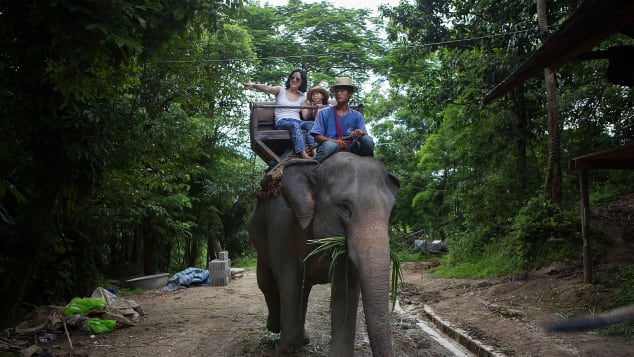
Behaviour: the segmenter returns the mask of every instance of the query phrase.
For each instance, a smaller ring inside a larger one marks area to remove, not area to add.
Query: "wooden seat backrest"
[[[265,126],[267,130],[273,129],[275,120],[275,108],[273,107],[277,103],[270,101],[272,102],[255,102],[251,104],[251,110],[252,120],[256,121],[259,129],[261,126],[263,130]]]

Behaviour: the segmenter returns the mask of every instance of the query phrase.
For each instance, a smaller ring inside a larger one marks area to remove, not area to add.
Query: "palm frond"
[[[308,258],[316,254],[332,250],[331,255],[331,262],[328,275],[330,283],[332,282],[334,275],[334,269],[336,261],[340,256],[344,256],[347,254],[346,237],[342,236],[336,236],[312,240],[308,240],[308,243],[319,245],[308,254],[304,260],[305,263]],[[400,266],[400,261],[394,252],[390,250],[391,272],[391,297],[392,311],[395,307],[399,283],[403,281],[402,272]],[[346,259],[346,273],[348,268]]]
[[[402,283],[403,279],[402,272],[400,266],[400,262],[395,252],[390,250],[390,259],[392,267],[391,272],[391,296],[392,310],[394,310],[397,298],[398,287],[399,283]]]

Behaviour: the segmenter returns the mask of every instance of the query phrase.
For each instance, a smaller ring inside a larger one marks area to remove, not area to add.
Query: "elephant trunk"
[[[390,314],[389,309],[390,295],[390,253],[388,232],[385,218],[380,219],[369,217],[368,222],[380,222],[370,226],[356,227],[351,235],[347,237],[347,241],[349,257],[358,270],[364,311],[368,335],[374,356],[393,356],[390,330]]]

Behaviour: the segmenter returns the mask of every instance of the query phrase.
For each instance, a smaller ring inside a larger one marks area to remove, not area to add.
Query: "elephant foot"
[[[303,347],[309,344],[310,340],[307,334],[305,332],[301,345],[283,345],[278,342],[276,351],[276,355],[281,356],[309,356],[305,352]]]
[[[276,356],[293,357],[301,357],[308,356],[301,346],[284,346],[278,345],[277,349],[276,350]]]
[[[271,319],[268,319],[267,322],[267,330],[274,333],[279,333],[281,332],[281,328],[279,322],[272,322]]]

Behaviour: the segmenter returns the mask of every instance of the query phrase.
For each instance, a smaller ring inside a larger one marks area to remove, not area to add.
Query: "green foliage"
[[[621,306],[634,304],[634,264],[628,267],[621,270],[618,274],[617,279],[620,283],[621,289],[618,294],[617,299],[615,303],[616,306]]]
[[[190,194],[192,177],[213,152],[228,153],[237,170],[243,171],[249,160],[238,154],[239,149],[225,150],[241,112],[241,90],[231,85],[245,69],[209,62],[207,66],[177,63],[185,53],[201,55],[197,59],[232,55],[249,56],[250,48],[244,30],[220,24],[235,11],[236,2],[196,1],[173,3],[160,0],[138,4],[122,0],[107,3],[86,1],[79,5],[59,1],[2,3],[0,13],[2,33],[0,71],[0,109],[0,216],[10,224],[0,225],[1,245],[0,270],[5,278],[0,285],[0,293],[7,299],[1,310],[0,326],[6,325],[17,302],[25,297],[33,304],[58,302],[91,289],[111,265],[128,262],[143,262],[148,272],[184,263],[181,257],[186,249],[197,263],[205,242],[193,240],[192,230],[197,225],[189,211],[197,200]],[[245,209],[232,211],[237,216],[230,225],[232,229],[245,219],[249,196],[241,193],[239,199],[231,198]],[[199,68],[207,68],[209,77],[203,76]],[[246,183],[240,189],[248,190],[254,185]],[[44,293],[41,282],[48,282]],[[214,172],[219,177],[227,172]]]
[[[390,250],[392,255],[395,255],[393,260],[401,262],[420,262],[433,260],[437,260],[438,256],[430,254],[421,253],[415,246],[415,241],[419,239],[432,239],[433,234],[429,231],[418,231],[408,233],[400,230],[396,230],[393,226],[390,236]],[[428,234],[423,234],[425,232]]]
[[[424,255],[414,249],[412,244],[410,247],[401,245],[397,246],[392,245],[391,252],[394,256],[394,260],[401,262],[418,262],[427,261],[429,258],[429,256]]]
[[[439,266],[431,270],[431,275],[436,277],[449,278],[471,278],[480,279],[505,276],[516,273],[520,270],[521,262],[518,256],[510,253],[504,244],[495,243],[486,246],[483,251],[481,248],[478,253],[472,254],[464,259],[456,259],[450,255],[446,255],[440,259],[441,263]]]
[[[634,304],[634,264],[621,270],[616,277],[616,285],[620,287],[613,305],[613,308],[615,308]],[[630,338],[630,337],[634,336],[634,321],[618,324],[601,330],[601,335],[612,336],[621,336]]]
[[[632,192],[632,189],[629,184],[634,181],[634,171],[630,170],[610,170],[603,172],[592,172],[591,179],[593,183],[589,195],[590,205],[593,206],[601,205],[617,199],[621,196]]]
[[[330,263],[328,275],[329,281],[333,280],[335,266],[336,268],[337,260],[341,257],[347,257],[347,252],[346,237],[341,236],[339,237],[330,237],[313,240],[308,240],[308,243],[318,245],[305,257],[304,262],[314,255],[325,253],[330,253]],[[390,253],[391,269],[391,297],[392,307],[394,308],[397,299],[398,285],[402,280],[402,273],[400,267],[400,262],[397,255],[391,249]],[[346,258],[345,265],[346,272],[345,276],[347,277],[348,261]],[[346,292],[346,299],[347,297],[347,290]]]
[[[264,346],[271,349],[277,348],[276,347],[279,341],[280,334],[278,333],[274,333],[267,330],[263,334],[258,341],[259,346]]]
[[[578,214],[578,181],[576,173],[563,172],[563,205],[555,208],[533,193],[542,190],[548,157],[543,85],[542,79],[528,80],[503,97],[484,107],[479,105],[483,95],[506,77],[539,46],[542,34],[536,31],[534,3],[527,1],[451,1],[402,2],[395,8],[382,7],[383,14],[389,21],[386,31],[393,48],[382,59],[382,65],[378,71],[390,80],[391,90],[384,95],[377,93],[383,116],[390,119],[375,126],[380,141],[376,152],[401,179],[401,186],[391,221],[401,234],[396,240],[405,239],[411,231],[448,242],[450,247],[438,272],[453,276],[497,276],[543,265],[554,260],[565,260],[577,255],[580,249]],[[598,83],[589,78],[605,72],[604,65],[596,61],[573,62],[558,71],[558,92],[562,133],[562,167],[569,158],[631,141],[631,89]],[[632,173],[592,172],[592,201],[598,201],[630,188]],[[576,2],[557,1],[549,3],[549,22],[560,25],[576,6]],[[624,39],[616,37],[613,44],[623,44]],[[624,128],[619,133],[610,128]]]
[[[576,212],[567,211],[540,196],[536,196],[528,201],[513,219],[507,233],[490,230],[482,230],[470,233],[464,232],[451,237],[449,253],[442,260],[443,264],[434,271],[435,276],[480,278],[497,277],[517,273],[521,271],[539,268],[556,261],[564,261],[575,258],[579,255],[581,243],[579,228],[579,220]]]
[[[390,278],[391,285],[391,289],[390,298],[391,296],[392,309],[394,309],[396,305],[397,300],[398,286],[403,283],[403,277],[399,258],[397,254],[392,250],[390,250],[391,274],[391,280]]]
[[[577,212],[569,212],[539,196],[528,201],[520,210],[512,223],[507,246],[511,254],[519,256],[522,261],[521,268],[528,269],[541,267],[553,261],[570,259],[578,255],[581,242],[580,226]]]
[[[119,288],[116,292],[117,297],[118,296],[130,296],[141,295],[146,292],[146,290],[142,288]]]
[[[328,273],[329,281],[333,280],[336,264],[339,257],[346,257],[347,253],[346,238],[342,236],[337,237],[331,237],[313,240],[309,240],[308,243],[317,245],[318,246],[314,249],[305,257],[304,262],[314,255],[330,252],[330,260],[331,262]],[[346,261],[346,270],[348,269],[347,260]]]
[[[368,10],[337,8],[326,2],[312,3],[303,3],[299,1],[292,1],[286,6],[270,7],[248,6],[244,9],[242,25],[249,30],[257,57],[257,68],[250,72],[252,82],[267,83],[271,85],[281,85],[290,71],[300,67],[308,72],[309,87],[319,84],[326,87],[333,83],[336,77],[345,75],[360,83],[368,79],[368,68],[382,52],[383,45],[375,30],[382,23],[370,14]]]
[[[235,260],[232,259],[232,265],[235,267],[243,268],[246,270],[255,270],[255,269],[257,265],[257,258],[255,257],[243,257]]]

